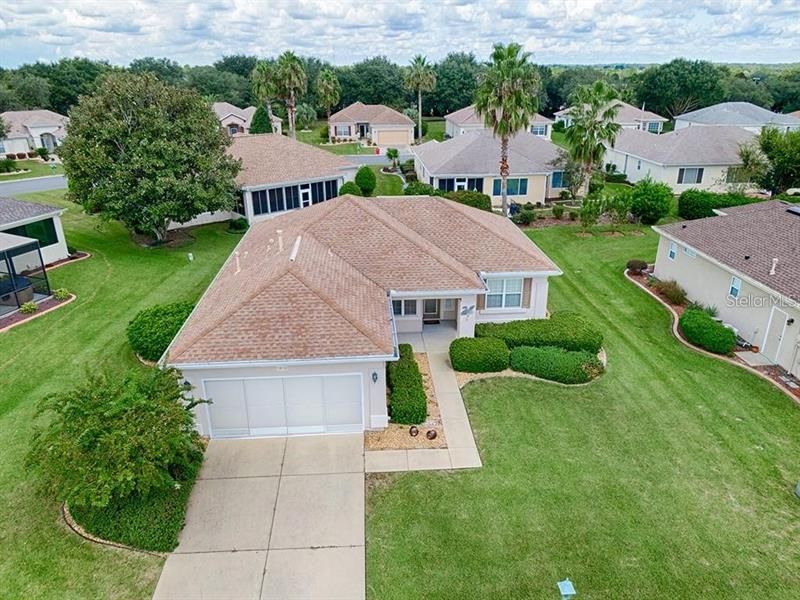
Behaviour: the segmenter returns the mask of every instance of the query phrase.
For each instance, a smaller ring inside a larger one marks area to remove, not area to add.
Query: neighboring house
[[[680,115],[675,117],[675,130],[687,128],[694,126],[734,126],[743,128],[758,134],[765,127],[774,127],[781,131],[800,130],[800,118],[791,115],[776,113],[748,102],[724,102]]]
[[[664,122],[665,123],[669,120],[653,112],[638,108],[620,100],[614,102],[620,106],[619,107],[615,121],[624,129],[640,130],[658,134],[662,131]],[[572,124],[572,120],[570,116],[571,106],[553,113],[557,122],[563,122],[567,128]]]
[[[48,205],[31,202],[26,202],[6,197],[0,197],[0,232],[34,239],[39,242],[44,263],[48,265],[67,258],[69,254],[63,228],[60,219],[64,209]]]
[[[500,140],[486,129],[463,134],[443,142],[431,141],[412,148],[415,159],[415,170],[419,181],[427,183],[445,191],[472,190],[483,192],[491,197],[493,206],[501,206],[499,167],[500,151]],[[567,186],[562,173],[551,163],[559,157],[560,149],[547,139],[523,132],[509,140],[509,157],[510,175],[508,181],[508,200],[522,204],[542,202],[549,198],[558,197],[561,190]]]
[[[741,165],[739,154],[740,146],[754,139],[754,134],[739,127],[715,127],[711,128],[686,128],[657,136],[649,135],[643,131],[623,130],[618,134],[613,147],[607,147],[604,163],[615,165],[616,170],[627,175],[629,181],[636,182],[649,176],[654,180],[665,183],[676,193],[692,188],[721,191],[731,184],[744,183],[736,167]]]
[[[368,105],[360,102],[356,102],[330,116],[328,123],[329,127],[329,139],[360,141],[368,141],[375,145],[385,147],[400,147],[412,145],[414,138],[414,122],[404,114],[383,105]]]
[[[249,130],[252,118],[256,111],[256,107],[252,106],[242,109],[232,104],[225,102],[216,102],[211,106],[219,120],[222,127],[230,136],[249,133]],[[282,134],[282,123],[279,117],[273,115],[272,122],[273,133]]]
[[[673,279],[685,289],[690,299],[717,308],[719,319],[734,327],[741,338],[759,347],[761,353],[768,361],[779,365],[796,376],[800,376],[800,270],[797,245],[800,234],[800,210],[799,206],[776,201],[722,209],[719,216],[653,227],[660,237],[654,275],[662,280]]]
[[[363,198],[349,195],[253,225],[222,268],[162,358],[163,363],[179,368],[198,396],[213,401],[195,408],[198,430],[211,438],[349,432],[383,428],[387,425],[386,362],[398,359],[397,332],[420,332],[429,323],[452,326],[454,336],[473,336],[476,322],[540,318],[547,316],[548,277],[562,274],[552,261],[506,218],[440,198],[406,196]]]
[[[800,119],[800,110],[789,112],[788,115],[798,119]]]
[[[477,114],[474,104],[445,115],[445,138],[453,138],[471,131],[482,130],[486,129],[483,119]],[[553,121],[537,113],[531,122],[528,127],[528,131],[534,135],[551,139]]]
[[[1,113],[0,117],[8,128],[6,137],[0,140],[0,155],[32,152],[41,147],[47,148],[51,152],[62,143],[66,135],[66,128],[69,118],[49,110],[26,110],[24,111],[8,111]]]

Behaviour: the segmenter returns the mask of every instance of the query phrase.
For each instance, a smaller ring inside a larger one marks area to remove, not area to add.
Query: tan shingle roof
[[[29,135],[28,127],[41,126],[56,126],[60,128],[56,133],[56,137],[63,137],[66,135],[65,126],[69,123],[69,118],[49,110],[41,109],[39,110],[7,111],[0,114],[0,116],[9,129],[7,136],[8,138],[25,136]]]
[[[616,101],[619,106],[615,122],[626,125],[632,125],[641,122],[667,122],[667,119],[651,111],[641,109],[622,101]],[[571,107],[555,112],[555,116],[561,116],[569,114]]]
[[[640,130],[623,130],[619,132],[614,145],[615,150],[660,164],[670,166],[737,165],[741,163],[739,147],[755,138],[755,134],[739,127],[714,126],[716,127],[687,127],[664,134],[657,135]]]
[[[242,160],[242,167],[236,179],[237,184],[243,188],[268,184],[304,181],[324,177],[335,177],[343,174],[343,170],[355,169],[357,165],[344,158],[308,144],[302,143],[282,135],[272,134],[255,134],[234,136],[227,153]]]
[[[234,115],[240,118],[243,122],[244,129],[249,129],[252,119],[252,118],[256,111],[256,107],[250,106],[243,109],[227,102],[216,102],[212,104],[212,108],[217,116],[218,119],[221,120],[230,115]],[[281,122],[280,118],[273,114],[272,123]]]
[[[776,201],[767,201],[750,205],[721,209],[725,215],[658,226],[655,230],[666,234],[775,291],[795,301],[800,302],[800,264],[797,259],[800,254],[800,215],[791,213],[787,209],[798,206]],[[778,259],[774,275],[769,275],[774,258]]]
[[[458,125],[483,125],[484,121],[477,113],[475,109],[475,105],[470,105],[468,106],[445,115],[445,119],[450,121]],[[553,123],[552,120],[540,114],[536,113],[532,123],[541,124]]]
[[[364,104],[360,102],[356,102],[331,115],[329,121],[332,123],[343,122],[347,123],[352,122],[365,122],[374,125],[414,125],[413,121],[405,115],[384,105],[379,104],[371,105]]]
[[[555,272],[556,266],[515,226],[499,215],[467,207],[442,198],[418,197],[360,198],[345,196],[254,224],[237,247],[238,257],[230,257],[172,344],[168,356],[169,364],[386,356],[392,354],[394,346],[388,291],[483,290],[479,271],[510,272]],[[294,262],[290,258],[299,235],[300,241]]]

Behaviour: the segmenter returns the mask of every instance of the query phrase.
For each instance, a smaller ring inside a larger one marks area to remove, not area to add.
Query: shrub
[[[600,193],[603,189],[605,185],[605,181],[601,173],[593,173],[590,179],[588,187],[588,194],[595,194]]]
[[[601,199],[594,196],[587,196],[583,202],[579,212],[581,224],[584,229],[588,229],[593,225],[597,224],[599,217],[602,213],[603,208]]]
[[[404,190],[404,195],[419,195],[440,196],[444,196],[445,192],[426,183],[418,181],[414,181],[409,183]]]
[[[73,256],[76,255],[78,251],[77,250],[74,246],[70,245],[67,246],[67,251],[69,256]]]
[[[559,196],[561,200],[567,201],[572,199],[573,197],[571,191],[566,189],[564,189],[559,192]]]
[[[627,175],[623,173],[614,172],[612,173],[606,173],[605,178],[606,183],[628,183]]]
[[[5,157],[6,160],[16,160],[16,155],[12,153],[10,154],[6,154]]]
[[[672,206],[673,194],[669,186],[660,182],[655,182],[648,177],[636,183],[631,192],[631,213],[642,223],[646,225],[652,225],[668,215]]]
[[[11,159],[2,159],[0,162],[0,173],[7,173],[12,172],[16,170],[15,161]]]
[[[414,159],[408,159],[400,164],[400,168],[403,173],[407,174],[415,171],[415,166]]]
[[[388,363],[387,368],[387,383],[389,388],[390,402],[390,414],[392,422],[400,424],[418,424],[423,422],[427,416],[427,398],[421,374],[413,354],[413,350],[410,344],[399,344],[399,360]]]
[[[404,174],[407,183],[417,182],[418,180],[416,173],[414,171],[410,171]]]
[[[75,388],[49,395],[40,402],[38,415],[45,415],[47,424],[37,430],[26,463],[40,470],[45,487],[59,500],[67,501],[71,506],[105,507],[112,501],[134,496],[145,497],[152,491],[173,489],[187,473],[197,468],[202,459],[202,447],[195,428],[190,404],[185,403],[179,372],[174,369],[140,369],[136,368],[121,376],[97,373],[91,374]]]
[[[339,190],[339,195],[345,195],[350,194],[358,196],[362,196],[364,195],[362,191],[356,183],[352,181],[346,181]]]
[[[530,225],[530,223],[536,219],[535,211],[524,209],[512,216],[512,222],[518,225]]]
[[[140,311],[133,320],[129,322],[126,330],[129,342],[135,353],[145,360],[155,361],[160,358],[192,310],[194,305],[189,302],[178,302],[170,304],[158,305]]]
[[[633,274],[640,274],[648,268],[648,263],[645,261],[637,259],[632,259],[627,262],[626,266],[629,272]]]
[[[594,354],[584,351],[569,351],[562,348],[550,346],[538,347],[521,346],[513,349],[510,354],[510,365],[513,370],[533,375],[541,378],[566,384],[587,383],[603,372],[603,365]]]
[[[239,233],[246,231],[248,228],[248,223],[246,218],[240,217],[241,218],[231,219],[228,225],[228,230],[232,232]]]
[[[44,160],[48,160],[49,156],[49,151],[46,147],[41,147],[36,149],[36,153],[40,158]]]
[[[454,191],[445,193],[444,197],[462,204],[483,210],[491,212],[492,208],[491,204],[491,200],[489,196],[480,192],[467,190],[463,190],[461,191]]]
[[[568,214],[570,222],[571,221],[575,221],[577,220],[579,216],[579,212],[576,210],[570,210]]]
[[[65,288],[58,288],[52,292],[53,298],[59,301],[67,300],[70,296],[70,292]]]
[[[329,127],[326,123],[326,125],[322,126],[319,131],[320,133],[320,139],[326,142],[329,140]]]
[[[557,205],[553,206],[552,211],[553,217],[557,219],[561,219],[564,213],[564,207],[560,205]]]
[[[369,166],[363,165],[358,170],[355,177],[355,182],[362,191],[364,196],[371,196],[377,186],[377,181],[375,173]]]
[[[743,205],[762,201],[762,198],[753,198],[737,193],[716,193],[704,190],[690,189],[680,194],[678,201],[678,214],[683,218],[689,220],[714,216],[714,210],[727,207]]]
[[[21,152],[15,155],[18,160],[23,160],[27,158],[27,153]]]
[[[452,367],[457,371],[477,373],[502,371],[509,367],[509,349],[503,341],[495,338],[482,337],[480,338],[457,338],[451,343],[449,351]]]
[[[718,316],[718,310],[715,306],[711,305],[704,305],[699,302],[693,301],[688,303],[686,309],[689,310],[701,310],[707,313],[710,317],[715,318]]]
[[[39,156],[37,152],[38,151],[28,151],[27,154],[27,158],[31,159],[36,158]]]
[[[32,314],[37,312],[39,307],[34,301],[27,301],[19,306],[19,312],[23,314]]]
[[[679,320],[679,328],[689,342],[711,352],[719,354],[730,354],[736,346],[736,337],[733,331],[711,317],[706,311],[694,308],[685,310]]]
[[[603,335],[580,315],[567,311],[554,313],[549,319],[535,319],[521,320],[504,323],[478,323],[475,328],[475,335],[482,338],[489,337],[500,339],[510,348],[521,346],[556,346],[567,350],[576,351],[583,350],[596,354],[601,349],[603,341]]]
[[[565,123],[562,121],[556,121],[552,126],[552,131],[555,132],[564,132],[566,128]]]
[[[682,305],[686,303],[687,299],[686,291],[674,280],[657,281],[653,282],[653,287],[673,305]]]

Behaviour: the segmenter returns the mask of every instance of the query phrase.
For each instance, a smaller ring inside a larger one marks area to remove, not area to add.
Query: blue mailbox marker
[[[576,592],[572,582],[568,578],[564,580],[557,583],[561,596],[563,600],[568,600],[572,598],[576,595]]]

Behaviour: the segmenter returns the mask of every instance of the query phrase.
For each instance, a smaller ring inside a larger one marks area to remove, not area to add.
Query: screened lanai
[[[38,241],[31,238],[0,232],[0,318],[15,311],[26,302],[35,302],[46,299],[50,294],[50,289]]]

